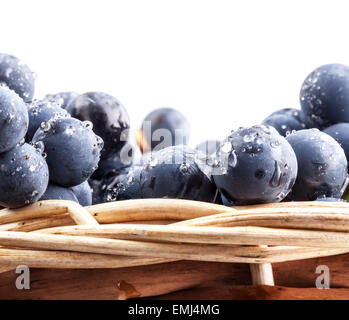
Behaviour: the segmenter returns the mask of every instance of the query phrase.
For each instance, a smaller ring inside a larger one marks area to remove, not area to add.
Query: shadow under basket
[[[74,202],[53,200],[39,202],[23,208],[13,210],[7,209],[0,210],[0,299],[126,299],[135,298],[168,299],[349,299],[349,204],[342,202],[289,202],[228,208],[224,206],[196,201],[172,199],[143,199],[121,201],[83,207]],[[29,266],[30,289],[17,289],[20,272],[19,266]],[[320,289],[329,285],[330,289]]]

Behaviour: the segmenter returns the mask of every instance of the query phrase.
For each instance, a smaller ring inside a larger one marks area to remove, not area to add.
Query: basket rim
[[[189,200],[169,199],[144,199],[113,202],[84,207],[72,201],[52,200],[42,201],[20,209],[2,209],[0,213],[0,272],[5,272],[20,264],[25,264],[31,267],[58,268],[115,268],[147,265],[182,260],[190,260],[241,263],[251,264],[252,275],[272,275],[270,263],[280,262],[343,254],[349,252],[349,204],[329,202],[288,202],[237,207],[228,207],[221,205]]]

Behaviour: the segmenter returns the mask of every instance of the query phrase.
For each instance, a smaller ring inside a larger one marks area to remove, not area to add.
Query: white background
[[[319,65],[335,62],[349,64],[349,1],[308,1],[273,1],[265,0],[255,1],[153,0],[133,1],[100,0],[96,1],[59,0],[33,1],[1,0],[0,5],[0,51],[13,54],[24,60],[38,75],[36,86],[36,98],[59,91],[104,91],[117,97],[127,109],[131,118],[133,128],[139,127],[143,117],[154,108],[167,106],[179,109],[188,117],[192,126],[192,145],[208,138],[224,138],[232,128],[259,123],[274,110],[283,107],[299,107],[299,89],[305,76]]]

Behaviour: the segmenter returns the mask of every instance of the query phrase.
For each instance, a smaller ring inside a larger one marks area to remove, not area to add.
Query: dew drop
[[[46,133],[50,131],[51,129],[51,124],[48,122],[42,122],[40,125],[41,130]]]
[[[254,140],[254,136],[251,134],[246,134],[248,135],[244,135],[243,140],[245,142],[250,142]]]
[[[260,145],[263,144],[264,140],[262,137],[257,137],[255,141],[256,143]]]
[[[84,127],[92,130],[93,128],[93,123],[91,121],[85,120],[87,121],[83,121],[83,125]]]
[[[235,166],[236,168],[237,162],[237,156],[235,150],[233,150],[230,154],[228,160],[229,166],[234,168]]]
[[[68,135],[73,135],[76,131],[76,130],[73,126],[69,126],[65,131]]]
[[[188,173],[190,166],[189,164],[184,164],[184,163],[180,165],[179,170],[182,174],[184,174]]]
[[[271,179],[269,183],[271,187],[276,187],[280,186],[281,182],[281,170],[279,165],[277,161],[275,161],[275,165],[274,172]]]

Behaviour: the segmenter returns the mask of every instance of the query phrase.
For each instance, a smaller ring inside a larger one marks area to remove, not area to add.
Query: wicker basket
[[[24,208],[14,210],[4,209],[0,211],[0,298],[21,299],[90,299],[103,298],[124,299],[138,297],[148,297],[205,299],[302,298],[349,298],[349,277],[345,273],[349,258],[349,205],[341,202],[291,202],[230,208],[214,204],[185,200],[157,199],[143,199],[107,203],[83,208],[74,202],[53,200],[39,202]],[[340,287],[344,289],[319,290],[315,288],[316,268],[320,263],[329,266],[331,273],[331,287]],[[13,270],[19,265],[31,266],[31,290],[16,290],[14,281],[18,275]]]

